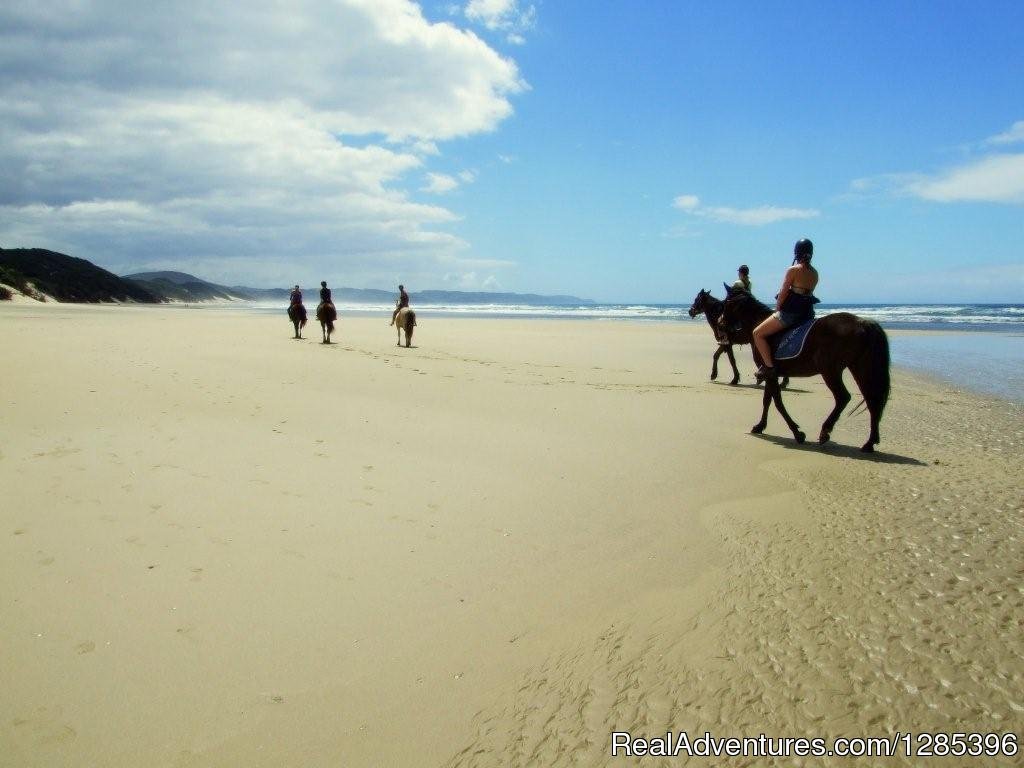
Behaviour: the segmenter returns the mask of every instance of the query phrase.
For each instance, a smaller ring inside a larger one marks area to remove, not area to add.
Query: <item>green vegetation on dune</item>
[[[43,249],[0,249],[0,281],[5,283],[28,295],[39,298],[35,292],[49,295],[62,302],[92,303],[116,301],[132,301],[142,303],[159,303],[161,299],[143,288],[93,264],[86,260]]]

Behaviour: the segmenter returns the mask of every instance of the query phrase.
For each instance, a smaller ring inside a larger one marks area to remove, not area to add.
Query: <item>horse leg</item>
[[[759,371],[763,364],[763,362],[755,346],[751,345],[753,363],[755,367],[755,384],[760,385],[763,383],[764,379],[757,371]]]
[[[731,344],[725,348],[727,356],[733,370],[734,377],[730,382],[731,385],[735,385],[739,382],[740,376],[736,363]]]
[[[781,379],[780,385],[780,389],[784,389],[788,388],[789,384],[789,378],[790,377],[786,376]]]
[[[822,374],[825,383],[833,394],[835,401],[835,406],[822,425],[818,440],[820,444],[826,443],[830,438],[830,434],[841,413],[851,399],[850,393],[845,386],[842,379],[842,369],[837,372],[831,371]]]
[[[718,360],[724,350],[724,346],[719,345],[713,356],[713,363],[710,378],[713,381],[717,379],[718,375]]]
[[[771,401],[771,390],[769,384],[766,382],[763,394],[762,407],[763,405],[762,413],[760,421],[751,428],[751,433],[756,434],[761,434],[764,430],[767,424],[768,413]]]
[[[869,437],[866,443],[862,445],[861,452],[874,452],[874,446],[880,441],[879,430],[880,415],[876,403],[870,402],[868,398],[865,394],[867,390],[867,374],[859,367],[851,367],[851,372],[865,401],[866,406],[870,417],[870,428]]]
[[[766,390],[770,390],[772,398],[778,411],[783,417],[790,429],[796,441],[801,444],[805,441],[805,434],[801,431],[796,423],[789,415],[782,401],[778,378],[772,376],[768,376],[765,382]]]

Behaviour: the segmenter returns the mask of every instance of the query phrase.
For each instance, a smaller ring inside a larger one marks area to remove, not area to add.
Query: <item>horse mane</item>
[[[727,294],[725,301],[722,303],[731,303],[735,305],[744,302],[748,303],[755,309],[771,314],[774,310],[759,300],[747,291],[733,288],[726,286]]]

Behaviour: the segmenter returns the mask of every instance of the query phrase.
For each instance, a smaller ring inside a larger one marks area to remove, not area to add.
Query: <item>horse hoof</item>
[[[862,446],[860,450],[865,453],[874,453],[874,448],[873,443],[869,442]]]
[[[739,378],[737,377],[730,381],[730,385],[734,386],[738,384],[739,380]]]
[[[718,375],[716,374],[718,373],[712,373],[710,377],[710,380],[713,381],[717,380]]]
[[[755,424],[750,431],[753,434],[761,434],[764,430],[766,425],[760,424]]]
[[[805,442],[806,436],[802,431],[797,430],[794,434],[795,439],[798,444],[802,444]]]
[[[830,439],[830,433],[824,431],[820,433],[818,440],[819,444],[823,444],[827,443]]]

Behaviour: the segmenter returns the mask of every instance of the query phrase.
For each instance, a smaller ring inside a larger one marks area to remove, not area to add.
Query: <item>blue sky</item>
[[[453,288],[570,293],[599,300],[688,302],[700,287],[717,287],[746,262],[761,296],[773,295],[798,237],[814,239],[824,301],[1024,301],[1024,5],[1017,3],[600,3],[505,0],[413,4],[404,0],[302,0],[284,10],[269,3],[219,9],[183,1],[170,12],[128,13],[120,2],[9,4],[0,15],[0,139],[0,246],[50,246],[121,272],[174,267],[220,282],[271,285],[318,282],[367,287]]]

